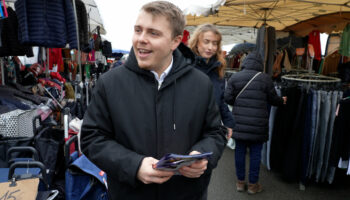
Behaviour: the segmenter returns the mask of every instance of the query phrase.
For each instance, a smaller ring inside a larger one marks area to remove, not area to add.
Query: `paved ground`
[[[350,177],[339,173],[339,176],[336,176],[334,183],[332,185],[326,184],[320,184],[312,183],[306,186],[306,190],[304,191],[299,190],[299,183],[288,183],[280,179],[277,173],[269,171],[263,166],[261,167],[260,178],[260,182],[264,188],[264,192],[254,195],[248,195],[246,192],[242,193],[236,192],[235,188],[236,178],[234,172],[234,151],[228,148],[226,148],[217,168],[214,170],[211,182],[209,187],[208,200],[244,200],[248,199],[250,200],[254,199],[265,200],[350,200]]]

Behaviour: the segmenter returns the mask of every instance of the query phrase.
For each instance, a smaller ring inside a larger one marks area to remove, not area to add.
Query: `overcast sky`
[[[95,0],[100,12],[107,34],[103,36],[109,41],[112,42],[112,48],[115,49],[130,50],[132,43],[131,43],[133,31],[133,27],[137,17],[139,11],[142,5],[153,0],[126,0],[122,1],[110,0]],[[170,0],[182,9],[189,7],[193,5],[209,6],[218,0]]]

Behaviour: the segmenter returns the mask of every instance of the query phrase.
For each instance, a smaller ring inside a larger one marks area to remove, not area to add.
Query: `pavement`
[[[263,200],[350,200],[350,176],[346,176],[344,170],[338,170],[333,184],[323,183],[309,183],[304,191],[300,190],[298,183],[290,183],[281,179],[277,173],[267,170],[265,166],[261,165],[260,176],[260,182],[264,188],[263,192],[253,195],[248,195],[247,192],[237,192],[235,186],[236,181],[234,161],[234,149],[226,148],[219,162],[218,167],[214,170],[208,190],[208,200],[252,200],[256,199]]]

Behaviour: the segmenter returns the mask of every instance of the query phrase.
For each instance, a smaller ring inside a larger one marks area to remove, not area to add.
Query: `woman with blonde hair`
[[[201,71],[208,75],[212,82],[214,87],[214,91],[216,102],[219,108],[223,124],[228,128],[228,133],[227,137],[230,138],[232,135],[232,130],[235,126],[235,122],[233,116],[224,100],[224,96],[225,84],[224,75],[226,66],[226,62],[222,53],[221,44],[222,36],[218,29],[214,25],[210,24],[204,24],[197,27],[192,36],[190,37],[189,44],[190,49],[196,54],[195,67]]]

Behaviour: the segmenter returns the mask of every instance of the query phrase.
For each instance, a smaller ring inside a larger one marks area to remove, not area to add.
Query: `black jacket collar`
[[[200,56],[196,56],[196,61],[195,59],[196,66],[197,68],[207,74],[213,70],[218,68],[219,67],[221,63],[217,60],[215,56],[212,56],[207,64],[206,59]]]

